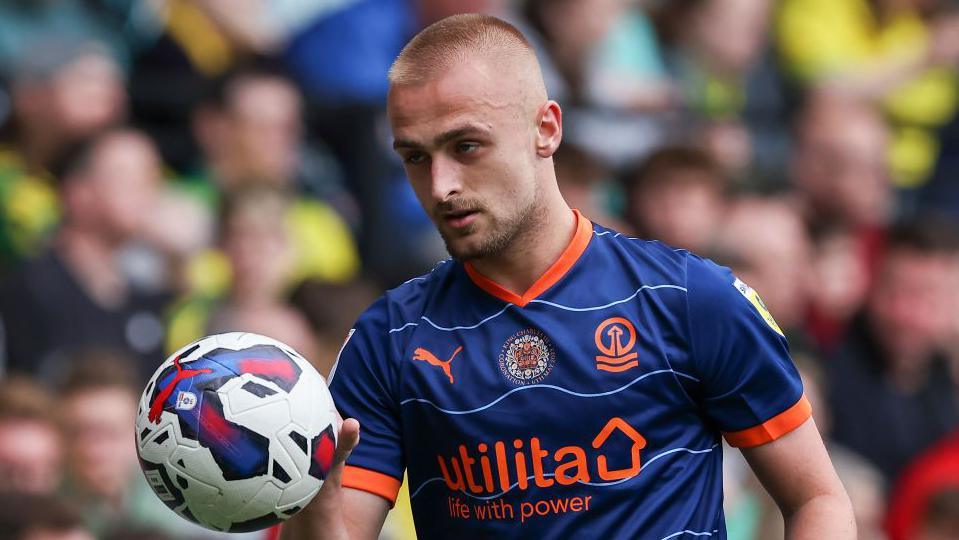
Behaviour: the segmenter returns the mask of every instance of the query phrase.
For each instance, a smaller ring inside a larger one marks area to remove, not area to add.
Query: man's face
[[[69,457],[68,463],[70,476],[86,491],[104,497],[114,497],[122,493],[129,482],[137,460],[132,440],[135,434],[136,401],[133,395],[121,388],[105,388],[82,392],[66,398],[62,405]]]
[[[692,40],[709,58],[710,67],[735,75],[743,73],[759,56],[765,43],[768,26],[769,0],[711,0],[699,4],[691,24]]]
[[[291,84],[279,78],[255,78],[238,82],[237,87],[231,92],[227,112],[228,125],[227,134],[230,153],[247,177],[243,180],[267,181],[281,185],[291,182],[295,170],[302,129],[300,122],[301,112],[300,98]]]
[[[397,151],[403,160],[407,175],[424,209],[436,225],[451,255],[460,260],[470,260],[496,254],[512,244],[520,234],[538,219],[536,131],[543,109],[530,110],[522,85],[497,75],[489,62],[473,61],[467,66],[457,65],[423,83],[391,87],[388,109]]]
[[[246,208],[232,216],[225,225],[223,246],[232,266],[234,291],[245,299],[252,297],[261,298],[265,295],[272,297],[279,297],[288,274],[291,253],[284,220],[284,208],[280,209],[270,206],[255,208]]]
[[[870,318],[880,339],[892,355],[911,358],[925,356],[945,337],[955,319],[954,291],[958,265],[955,258],[947,255],[925,254],[909,250],[897,249],[887,254],[870,300]]]
[[[150,142],[142,137],[124,134],[110,138],[94,151],[87,174],[91,183],[96,208],[93,209],[102,226],[104,233],[121,240],[140,233],[156,202],[161,180],[159,157]]]
[[[887,135],[880,119],[862,112],[830,107],[836,114],[819,113],[806,123],[807,127],[801,134],[794,166],[799,186],[821,210],[842,221],[855,225],[872,225],[886,221],[891,201],[891,193],[886,159]]]
[[[79,58],[61,70],[52,80],[50,86],[52,100],[47,111],[50,121],[72,137],[80,138],[115,123],[125,115],[126,105],[126,97],[119,69],[111,59],[103,55],[91,53]]]
[[[636,193],[634,203],[651,237],[661,240],[673,246],[698,251],[703,251],[709,248],[720,222],[723,206],[722,196],[719,189],[711,179],[701,177],[709,173],[690,169],[678,169],[664,174],[670,179],[659,185]]]
[[[49,424],[30,420],[8,420],[0,424],[0,491],[5,489],[33,493],[49,493],[56,489],[60,480],[61,442],[55,427]]]
[[[566,0],[552,3],[543,9],[542,17],[548,33],[561,43],[562,47],[567,50],[584,52],[596,47],[600,44],[628,6],[628,3],[622,0]],[[570,27],[575,27],[576,31],[569,31]]]
[[[732,208],[723,216],[721,224],[721,245],[740,261],[732,266],[737,276],[758,292],[781,327],[788,329],[801,324],[807,297],[806,278],[808,274],[809,254],[808,238],[798,213],[785,202],[745,199],[734,203]]]

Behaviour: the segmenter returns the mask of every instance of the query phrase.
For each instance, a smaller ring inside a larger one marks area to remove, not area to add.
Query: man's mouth
[[[474,222],[479,216],[479,211],[473,210],[462,210],[464,211],[447,212],[443,213],[442,218],[445,223],[450,227],[454,229],[460,229],[468,226]]]

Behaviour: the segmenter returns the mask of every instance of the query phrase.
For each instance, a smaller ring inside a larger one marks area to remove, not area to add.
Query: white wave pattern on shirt
[[[538,299],[531,300],[530,304],[536,303],[563,310],[575,312],[581,312],[601,310],[633,300],[641,292],[649,290],[672,289],[687,292],[686,288],[677,285],[667,284],[660,285],[644,285],[625,298],[601,305],[582,307],[569,306]],[[516,305],[508,302],[507,305],[499,311],[483,319],[476,324],[459,326],[447,327],[437,324],[425,316],[419,318],[436,329],[442,331],[470,330],[477,328],[502,314],[511,307]],[[390,334],[401,331],[412,326],[419,326],[418,322],[407,322],[399,327],[388,330]]]
[[[610,391],[595,393],[580,393],[560,386],[545,384],[536,384],[515,388],[503,394],[484,406],[466,410],[458,410],[444,409],[431,401],[423,398],[409,398],[400,402],[401,406],[412,402],[428,404],[444,414],[454,415],[465,415],[480,412],[493,406],[507,397],[518,392],[539,389],[553,389],[571,395],[584,398],[592,398],[609,396],[625,390],[634,384],[650,376],[665,373],[671,373],[691,380],[695,382],[700,382],[697,378],[688,374],[670,369],[662,369],[646,373],[620,387]]]
[[[678,536],[687,534],[699,537],[704,536],[711,536],[719,531],[716,529],[706,532],[696,532],[688,530],[679,531],[666,536],[660,540],[669,540]]]

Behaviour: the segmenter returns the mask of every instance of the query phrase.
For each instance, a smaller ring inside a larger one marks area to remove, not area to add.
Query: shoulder
[[[749,288],[745,283],[738,279],[728,267],[718,264],[710,259],[686,252],[684,264],[686,271],[687,286],[691,287],[702,293],[711,294],[727,294],[737,290],[744,296],[748,296]]]
[[[698,311],[700,317],[714,318],[721,313],[749,313],[757,315],[771,328],[782,337],[783,332],[774,319],[757,291],[734,274],[730,268],[718,264],[709,259],[687,253],[686,266],[686,283],[688,304],[692,313]]]
[[[450,282],[457,279],[459,273],[463,273],[458,263],[449,259],[440,262],[428,273],[413,278],[386,292],[360,316],[354,328],[358,332],[376,332],[388,336],[399,333],[403,326],[417,321],[428,312],[430,308],[440,300],[450,300],[444,291],[448,291]]]
[[[625,233],[594,223],[593,228],[593,241],[596,251],[622,259],[625,263],[641,266],[651,267],[669,271],[679,271],[685,264],[685,259],[689,254],[688,250],[676,248],[657,240],[651,240],[630,236]]]
[[[329,377],[330,382],[343,378],[334,379],[333,375],[341,370],[354,371],[359,368],[366,376],[372,372],[382,380],[396,382],[399,372],[396,360],[408,344],[411,332],[403,331],[412,326],[416,327],[428,311],[429,307],[440,299],[448,299],[448,283],[457,264],[450,261],[443,261],[429,273],[412,279],[397,287],[386,292],[362,313],[346,337]]]
[[[594,240],[597,250],[602,256],[615,259],[641,273],[649,280],[675,283],[684,287],[694,287],[699,294],[716,294],[724,296],[737,290],[748,299],[749,286],[737,279],[730,269],[704,257],[683,249],[674,247],[657,240],[648,240],[630,236],[599,225],[594,225]]]

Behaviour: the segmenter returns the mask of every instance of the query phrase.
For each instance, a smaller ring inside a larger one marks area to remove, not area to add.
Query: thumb
[[[343,421],[340,429],[339,438],[337,442],[334,460],[334,466],[345,462],[348,457],[358,444],[360,436],[360,424],[356,419],[350,418]]]
[[[333,463],[329,473],[325,481],[330,482],[337,486],[341,485],[345,461],[358,444],[360,435],[360,423],[356,420],[351,418],[343,421],[340,428],[335,451]]]

